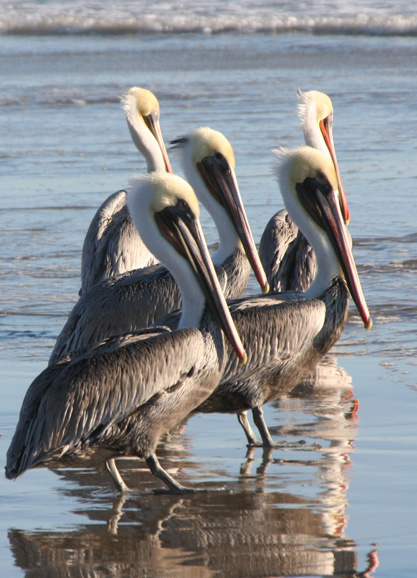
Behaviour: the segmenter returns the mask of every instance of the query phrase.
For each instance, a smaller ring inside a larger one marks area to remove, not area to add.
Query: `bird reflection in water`
[[[357,545],[345,534],[347,515],[349,479],[348,473],[357,423],[350,376],[337,365],[334,358],[328,357],[318,367],[312,377],[298,386],[291,396],[278,401],[280,421],[289,422],[272,431],[273,435],[300,436],[314,440],[316,444],[307,443],[306,449],[277,451],[251,448],[238,473],[233,473],[232,493],[211,493],[187,496],[152,495],[153,479],[145,468],[139,472],[141,493],[118,497],[103,491],[96,470],[54,470],[71,484],[64,490],[83,505],[76,510],[84,519],[76,530],[67,532],[10,530],[9,538],[16,565],[32,578],[48,576],[59,577],[131,577],[156,576],[190,578],[211,578],[220,573],[227,577],[292,576],[321,576],[369,578],[379,563],[376,550],[369,551],[367,568],[359,571]],[[196,478],[208,476],[200,461],[189,448],[190,437],[186,434],[172,433],[161,448],[161,455],[168,469],[180,461],[187,465],[187,477]],[[212,475],[224,478],[220,456],[216,471]],[[295,410],[298,416],[296,424],[285,416]],[[122,469],[129,463],[120,463]]]

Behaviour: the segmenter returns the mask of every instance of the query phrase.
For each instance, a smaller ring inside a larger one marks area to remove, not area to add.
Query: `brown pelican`
[[[289,216],[287,211],[284,209],[274,214],[266,226],[260,242],[259,253],[266,272],[272,291],[306,291],[314,279],[316,272],[316,261],[314,253],[309,243]],[[342,214],[347,225],[349,221],[349,210],[339,170],[333,139],[333,107],[331,99],[325,94],[317,91],[302,92],[298,91],[298,110],[306,144],[323,152],[333,161],[338,181],[338,186],[341,197]]]
[[[7,454],[6,477],[14,480],[28,469],[41,465],[75,463],[79,460],[108,461],[108,468],[119,492],[127,489],[114,463],[114,458],[125,455],[143,457],[152,473],[161,479],[173,493],[190,491],[179,484],[161,467],[155,454],[157,444],[161,436],[180,422],[213,391],[219,381],[227,360],[225,340],[220,325],[240,359],[245,361],[246,354],[234,326],[211,260],[200,225],[198,203],[191,186],[179,177],[161,172],[139,177],[134,181],[128,199],[128,205],[135,223],[152,252],[163,262],[168,263],[181,288],[183,299],[183,309],[179,330],[156,330],[107,340],[73,357],[69,356],[44,370],[31,384],[23,402],[17,427]]]
[[[126,190],[120,190],[108,197],[97,211],[86,234],[82,252],[81,283],[80,296],[97,282],[116,274],[151,265],[158,262],[146,247],[133,224],[126,205]],[[134,86],[121,99],[122,105],[133,142],[146,159],[148,172],[161,171],[173,172],[171,166],[161,132],[159,121],[160,112],[158,100],[151,91]]]
[[[250,445],[258,445],[246,415],[247,410],[252,409],[254,421],[260,432],[264,446],[272,446],[273,442],[263,418],[262,405],[290,392],[308,374],[339,338],[346,324],[350,292],[366,328],[371,326],[370,314],[362,291],[351,249],[351,240],[344,221],[341,196],[338,187],[337,175],[332,161],[321,152],[310,147],[302,147],[298,149],[277,151],[278,163],[277,176],[287,210],[314,248],[317,260],[317,276],[307,293],[286,293],[237,300],[229,304],[235,324],[248,352],[248,363],[241,369],[230,359],[220,384],[212,395],[197,410],[205,412],[236,412]]]
[[[219,231],[220,241],[219,249],[213,259],[225,287],[225,296],[230,299],[240,296],[247,284],[251,265],[263,290],[268,291],[266,276],[261,265],[242,201],[234,169],[235,162],[232,148],[229,141],[220,133],[206,127],[197,130],[176,142],[186,167],[187,177],[192,177],[198,197],[211,214]],[[114,277],[97,284],[82,296],[72,310],[51,354],[50,364],[63,355],[107,337],[139,330],[147,327],[181,306],[181,295],[178,287],[170,272],[161,265],[134,271]]]
[[[192,133],[170,142],[178,153],[186,178],[197,193],[199,199],[213,218],[219,235],[219,249],[213,257],[214,265],[223,268],[227,276],[227,283],[224,291],[226,298],[238,298],[247,286],[251,265],[263,292],[268,292],[269,288],[264,270],[260,262],[241,196],[235,172],[235,159],[232,147],[223,134],[208,127],[201,127]]]

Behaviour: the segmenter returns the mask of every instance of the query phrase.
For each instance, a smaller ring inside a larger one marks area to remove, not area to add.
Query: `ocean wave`
[[[270,34],[289,33],[302,33],[339,35],[392,36],[417,36],[417,15],[379,15],[357,14],[353,16],[316,16],[271,14],[259,15],[230,14],[212,15],[188,15],[159,13],[137,16],[133,14],[87,13],[71,10],[61,13],[11,11],[0,16],[0,35],[105,35],[172,34],[225,34],[230,33],[249,34],[266,33]]]

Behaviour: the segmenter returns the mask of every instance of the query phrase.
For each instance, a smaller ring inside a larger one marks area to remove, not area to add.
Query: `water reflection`
[[[228,486],[232,491],[185,496],[154,495],[150,490],[158,485],[140,462],[122,464],[141,491],[120,499],[103,490],[104,471],[67,469],[55,471],[66,481],[61,491],[76,496],[80,505],[78,511],[83,520],[73,531],[35,531],[9,530],[9,539],[15,562],[29,577],[143,577],[208,578],[219,574],[229,577],[308,576],[369,576],[377,564],[376,552],[370,554],[369,567],[362,572],[358,571],[355,543],[345,534],[347,515],[349,479],[348,474],[356,429],[355,407],[350,377],[337,365],[334,358],[327,358],[310,379],[300,384],[290,397],[277,402],[284,424],[272,432],[281,436],[309,438],[303,449],[285,451],[250,449],[241,463],[239,472]],[[160,452],[164,463],[172,466],[180,460],[187,465],[187,479],[196,484],[204,472],[204,460],[185,448],[183,435],[177,432],[167,440]],[[217,476],[223,476],[221,460],[217,464]]]

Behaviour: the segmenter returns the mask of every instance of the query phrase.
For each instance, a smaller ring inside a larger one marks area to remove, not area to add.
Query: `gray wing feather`
[[[110,278],[97,284],[81,296],[71,312],[65,325],[58,337],[48,364],[56,362],[59,358],[71,352],[100,341],[110,336],[121,335],[142,329],[147,327],[170,312],[181,306],[181,294],[176,282],[166,268],[161,265],[155,265],[145,269],[141,269]]]
[[[100,347],[90,355],[58,363],[45,369],[31,384],[23,402],[16,431],[7,454],[6,476],[16,478],[27,469],[38,464],[63,455],[75,447],[82,447],[89,437],[99,431],[101,436],[114,425],[139,408],[153,396],[176,385],[199,364],[204,356],[204,337],[195,327],[173,332],[164,331],[147,339],[137,339],[121,347],[103,352]]]
[[[306,348],[311,346],[313,340],[323,326],[327,308],[322,300],[302,298],[298,294],[278,295],[275,304],[273,296],[260,297],[254,301],[250,298],[243,304],[238,302],[229,304],[230,309],[238,331],[248,354],[248,363],[242,367],[231,355],[222,378],[221,383],[243,378],[272,364],[276,365],[292,357]]]
[[[180,290],[170,272],[160,264],[133,271],[102,281],[83,294],[72,310],[57,340],[49,360],[50,365],[69,353],[99,342],[108,337],[139,331],[157,322],[176,330],[180,318],[181,296]],[[223,267],[215,267],[221,286],[225,288],[227,281],[227,275]],[[170,312],[176,312],[171,320]]]
[[[310,245],[288,214],[286,210],[281,210],[272,217],[268,223],[262,236],[259,249],[260,258],[266,272],[271,289],[275,292],[290,291],[306,291],[314,280],[317,268],[315,255]]]
[[[157,263],[157,259],[151,254],[143,242],[129,214],[126,203],[126,191],[121,190],[108,197],[97,211],[91,222],[85,238],[82,253],[82,269],[81,274],[82,286],[80,292],[82,294],[96,283],[111,276]]]

